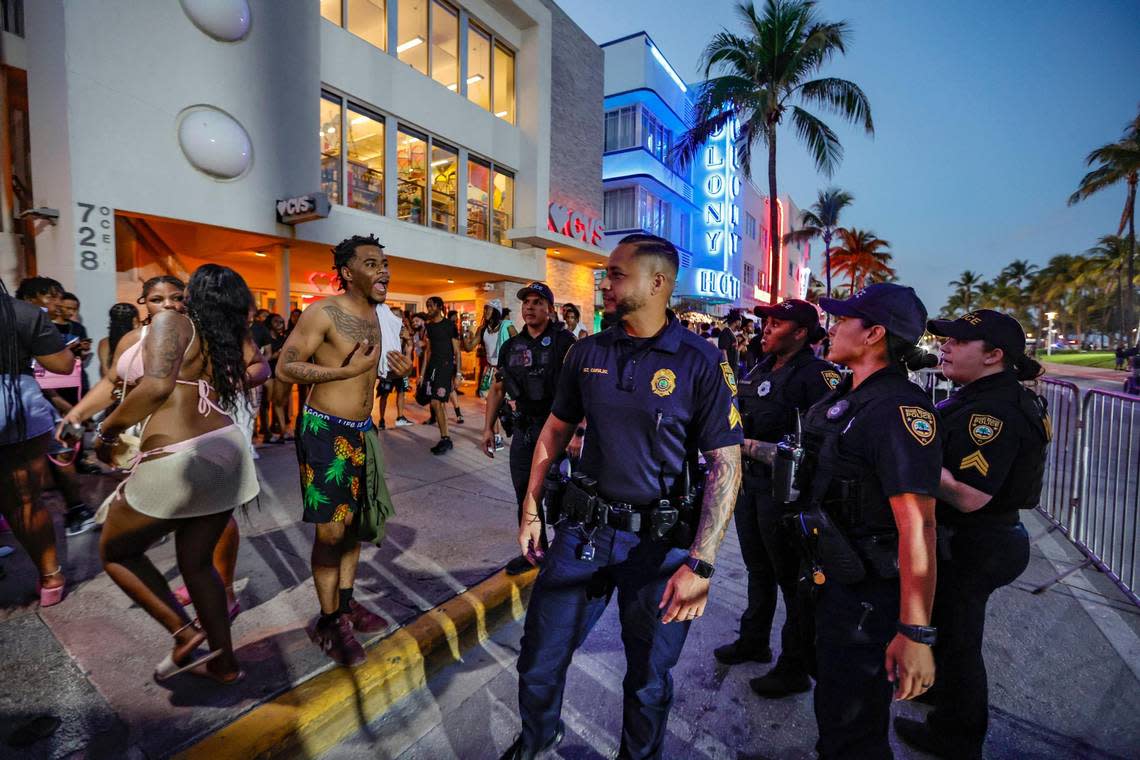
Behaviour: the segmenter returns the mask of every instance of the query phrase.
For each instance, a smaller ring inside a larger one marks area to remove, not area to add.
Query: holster
[[[898,557],[898,535],[893,533],[873,535],[857,539],[854,543],[872,575],[877,578],[884,579],[897,578],[899,574]]]
[[[846,584],[858,583],[866,578],[867,570],[863,560],[847,536],[842,532],[824,509],[817,505],[813,505],[806,510],[791,516],[792,527],[812,562],[822,568],[827,579]]]

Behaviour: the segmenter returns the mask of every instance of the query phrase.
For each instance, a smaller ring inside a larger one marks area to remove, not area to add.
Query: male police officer
[[[566,673],[573,653],[597,621],[616,587],[626,656],[623,724],[619,758],[660,758],[673,691],[670,670],[678,660],[691,622],[703,613],[716,554],[732,514],[740,479],[741,420],[733,398],[734,377],[716,348],[685,330],[666,309],[678,272],[678,253],[672,244],[657,236],[637,234],[625,237],[611,255],[602,287],[606,313],[620,318],[618,325],[576,342],[567,355],[554,406],[536,447],[519,534],[520,549],[534,562],[541,558],[539,502],[549,464],[566,446],[582,418],[589,420],[578,476],[567,484],[560,500],[563,517],[543,564],[529,604],[518,667],[522,734],[504,757],[529,758],[558,742],[563,732],[559,717]],[[692,474],[700,450],[709,467],[698,521],[686,473]]]
[[[787,615],[781,634],[781,652],[776,666],[766,675],[749,682],[758,695],[773,698],[806,691],[810,688],[805,637],[796,601],[800,559],[793,536],[781,524],[785,506],[773,500],[771,471],[776,445],[786,434],[797,431],[797,418],[825,394],[839,385],[840,376],[833,365],[815,357],[810,346],[825,337],[816,308],[804,300],[789,300],[775,306],[756,306],[755,314],[766,319],[761,339],[765,358],[740,380],[737,394],[744,423],[744,481],[735,517],[742,553],[748,572],[748,605],[742,616],[739,640],[714,650],[714,656],[723,663],[734,664],[748,660],[770,662],[769,636],[776,603],[776,584],[782,592]]]
[[[567,350],[574,342],[574,337],[553,319],[554,297],[550,288],[544,282],[533,282],[516,294],[522,302],[521,313],[525,327],[523,331],[507,340],[500,349],[496,378],[488,393],[485,420],[481,444],[488,457],[494,457],[494,426],[507,393],[517,406],[513,411],[514,429],[510,452],[510,471],[519,507],[519,518],[521,522],[523,503],[529,479],[535,444],[550,412],[558,379]],[[518,574],[532,567],[525,557],[519,556],[507,564],[507,574]],[[539,535],[542,550],[546,549],[546,535],[543,529]]]

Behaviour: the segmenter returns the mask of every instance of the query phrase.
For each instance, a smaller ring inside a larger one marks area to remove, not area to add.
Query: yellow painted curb
[[[510,577],[502,570],[471,589],[424,614],[367,649],[368,660],[356,669],[338,668],[317,675],[267,703],[257,706],[230,724],[174,756],[180,760],[260,759],[293,756],[313,757],[322,754],[384,712],[405,695],[425,685],[427,678],[439,669],[459,660],[464,652],[484,641],[500,624],[522,617],[537,571]]]

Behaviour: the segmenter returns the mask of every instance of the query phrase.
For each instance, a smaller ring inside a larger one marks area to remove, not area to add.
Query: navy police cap
[[[527,296],[533,293],[538,295],[546,300],[553,306],[554,302],[554,296],[552,291],[546,283],[539,281],[534,281],[529,284],[517,292],[517,297],[520,301],[525,300]]]
[[[778,304],[756,306],[753,311],[757,317],[791,321],[797,325],[808,330],[808,343],[815,343],[823,339],[826,334],[819,322],[819,313],[815,306],[806,301],[798,299],[788,299]]]
[[[931,320],[928,324],[928,330],[936,336],[956,339],[966,341],[983,340],[995,347],[1003,349],[1006,355],[1019,355],[1025,352],[1026,335],[1020,323],[1013,317],[994,310],[982,309],[970,312],[955,320]]]
[[[877,283],[868,286],[846,299],[820,298],[820,305],[823,310],[836,316],[859,317],[885,328],[887,332],[916,345],[926,329],[927,310],[913,288],[892,283]]]

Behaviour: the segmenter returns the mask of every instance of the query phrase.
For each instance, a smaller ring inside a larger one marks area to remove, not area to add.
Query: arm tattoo
[[[298,362],[293,362],[286,365],[286,372],[306,384],[318,384],[331,381],[344,380],[338,373],[338,368],[328,368],[313,364]]]
[[[166,320],[148,334],[148,339],[153,342],[144,348],[150,349],[144,354],[145,372],[146,376],[161,379],[168,378],[175,370],[175,366],[181,358],[187,346],[181,344],[180,336],[177,329]]]
[[[334,304],[328,304],[324,310],[331,320],[336,331],[357,343],[366,341],[372,344],[379,344],[380,340],[379,328],[375,318],[371,319],[362,318],[349,314]]]
[[[713,563],[717,552],[726,532],[734,510],[741,481],[740,446],[731,446],[704,453],[710,467],[705,486],[705,494],[696,538],[691,547],[692,554],[707,562]]]

